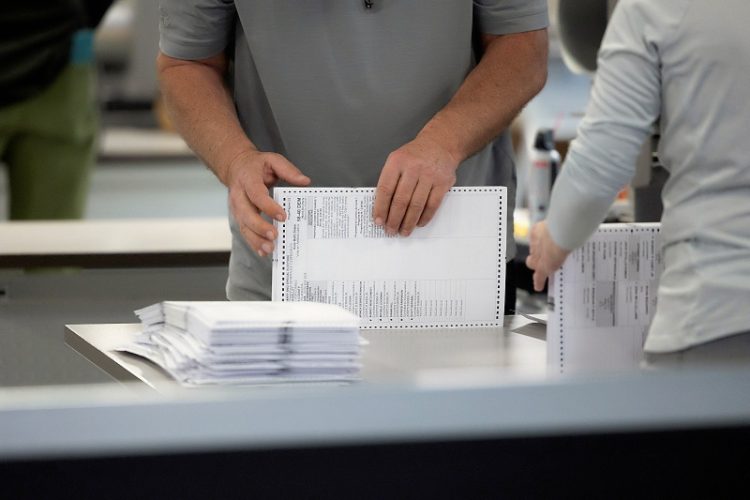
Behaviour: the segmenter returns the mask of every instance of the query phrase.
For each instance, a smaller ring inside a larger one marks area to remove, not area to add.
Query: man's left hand
[[[450,153],[437,142],[427,138],[417,138],[389,154],[381,173],[376,190],[373,215],[376,225],[383,226],[387,234],[409,236],[416,227],[423,227],[433,218],[446,193],[456,182],[456,170],[459,164]]]

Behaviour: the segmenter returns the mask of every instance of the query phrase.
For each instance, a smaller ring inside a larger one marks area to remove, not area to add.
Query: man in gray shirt
[[[233,242],[227,293],[230,299],[270,299],[270,254],[278,234],[268,219],[284,220],[286,214],[270,195],[269,188],[280,181],[299,186],[377,186],[373,218],[387,233],[408,236],[415,227],[428,224],[452,185],[506,185],[512,201],[515,181],[509,138],[503,132],[525,103],[542,88],[546,80],[547,48],[547,13],[545,0],[266,0],[161,0],[159,75],[167,106],[180,133],[228,188]],[[231,91],[224,84],[232,61]],[[516,250],[510,243],[507,254],[511,258]]]

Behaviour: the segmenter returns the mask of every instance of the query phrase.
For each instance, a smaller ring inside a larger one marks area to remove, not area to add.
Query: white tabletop
[[[49,265],[78,265],[86,267],[98,267],[136,264],[149,265],[162,265],[226,264],[231,247],[231,236],[226,217],[206,218],[134,219],[8,222],[0,223],[0,267],[36,266]]]

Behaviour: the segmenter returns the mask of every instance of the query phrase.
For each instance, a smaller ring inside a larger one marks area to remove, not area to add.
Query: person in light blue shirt
[[[750,363],[750,164],[750,141],[746,138],[750,125],[750,32],[746,25],[750,15],[750,3],[745,0],[659,0],[621,0],[615,9],[601,45],[593,91],[587,112],[553,189],[548,219],[532,227],[528,266],[534,270],[534,287],[541,290],[547,277],[562,265],[569,252],[582,244],[603,219],[617,192],[633,178],[638,151],[658,120],[660,131],[659,159],[671,175],[663,190],[662,238],[665,268],[660,280],[656,310],[644,348],[650,364],[710,364],[716,362]]]

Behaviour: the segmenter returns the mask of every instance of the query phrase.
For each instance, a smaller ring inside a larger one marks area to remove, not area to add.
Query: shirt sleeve
[[[234,29],[236,14],[234,0],[159,0],[160,30],[160,37],[159,48],[165,54],[173,58],[193,60],[207,58],[222,52],[228,44]]]
[[[497,35],[526,32],[542,29],[548,26],[547,0],[474,0],[474,14],[480,33]]]
[[[616,195],[633,177],[638,156],[645,139],[652,133],[661,108],[661,87],[659,45],[665,30],[653,25],[644,2],[623,0],[619,3],[612,16],[600,48],[592,93],[586,112],[554,187],[548,212],[547,223],[553,240],[563,248],[571,250],[583,244],[603,220]]]

